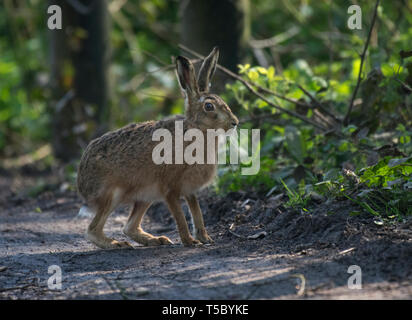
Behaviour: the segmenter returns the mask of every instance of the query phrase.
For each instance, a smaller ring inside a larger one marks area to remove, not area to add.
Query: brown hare
[[[152,202],[161,200],[165,201],[176,222],[182,243],[188,245],[212,242],[205,228],[201,210],[195,192],[212,182],[216,172],[216,164],[197,164],[155,164],[152,158],[152,151],[159,142],[153,141],[152,136],[154,131],[160,128],[169,130],[174,138],[175,130],[175,121],[182,121],[184,131],[194,127],[204,132],[208,129],[221,129],[228,130],[237,126],[239,121],[227,105],[219,96],[209,93],[210,81],[215,70],[218,58],[218,48],[214,48],[210,54],[203,61],[197,79],[192,63],[187,58],[180,56],[176,58],[176,65],[178,81],[185,96],[185,116],[180,115],[159,121],[153,121],[128,125],[122,128],[108,133],[90,142],[83,154],[79,166],[77,179],[78,191],[87,203],[87,205],[95,215],[87,230],[87,238],[102,249],[130,247],[130,243],[117,241],[106,237],[103,232],[104,225],[111,212],[120,204],[133,204],[132,210],[123,231],[131,239],[144,245],[153,245],[172,244],[171,240],[165,236],[154,236],[144,231],[141,226],[142,218]],[[180,202],[180,197],[184,197],[190,209],[194,225],[194,238],[190,233]]]

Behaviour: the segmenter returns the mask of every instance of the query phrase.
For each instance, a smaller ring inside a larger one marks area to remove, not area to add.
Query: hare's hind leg
[[[187,203],[188,203],[192,217],[193,217],[194,229],[194,234],[195,238],[203,243],[213,243],[213,241],[208,234],[205,228],[203,218],[202,212],[197,199],[195,195],[191,195],[185,197]]]
[[[151,204],[148,202],[136,201],[131,212],[127,223],[123,231],[125,235],[126,235],[133,240],[146,246],[157,246],[155,245],[174,244],[169,238],[165,236],[161,236],[157,237],[150,234],[144,231],[141,227],[141,222],[144,215]]]
[[[117,204],[116,201],[116,194],[114,194],[109,196],[102,198],[96,204],[96,212],[95,216],[89,226],[87,232],[87,238],[97,246],[103,249],[128,248],[133,247],[127,242],[122,242],[106,237],[103,232],[103,229],[108,217]]]

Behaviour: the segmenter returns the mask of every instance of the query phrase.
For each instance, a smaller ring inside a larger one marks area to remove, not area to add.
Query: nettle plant
[[[351,123],[346,126],[340,123],[336,127],[334,132],[323,132],[311,125],[275,108],[256,95],[251,94],[244,84],[239,81],[227,85],[227,99],[235,100],[247,116],[241,120],[241,128],[261,128],[261,169],[257,176],[241,176],[237,167],[227,167],[220,171],[219,187],[224,186],[223,190],[232,191],[250,189],[269,195],[284,192],[289,198],[289,205],[304,210],[312,196],[323,197],[349,198],[360,203],[368,203],[363,208],[370,213],[388,216],[397,216],[410,213],[410,178],[410,159],[405,156],[412,153],[411,130],[399,122],[404,122],[408,115],[403,108],[411,105],[411,98],[403,90],[404,80],[411,76],[407,69],[393,61],[382,65],[380,69],[370,71],[360,86],[359,95],[363,105],[355,105]],[[249,83],[266,89],[279,95],[264,95],[267,99],[287,110],[291,110],[315,121],[320,121],[319,116],[314,108],[307,108],[294,102],[312,103],[310,97],[302,91],[302,87],[331,111],[339,120],[343,118],[359,68],[358,58],[349,63],[335,63],[328,67],[324,64],[311,68],[306,61],[298,60],[278,76],[273,66],[266,68],[259,66],[239,65],[239,74]],[[363,107],[373,111],[366,120],[362,115]],[[386,201],[386,205],[375,199],[377,195]],[[328,80],[320,75],[329,74],[330,78],[340,80]],[[370,93],[375,91],[379,91],[378,96]],[[392,165],[398,161],[404,161],[398,165]],[[392,123],[399,123],[394,129]],[[376,177],[372,178],[374,172]]]

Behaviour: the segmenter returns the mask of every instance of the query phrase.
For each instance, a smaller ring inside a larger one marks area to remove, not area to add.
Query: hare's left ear
[[[219,51],[218,47],[214,47],[210,54],[205,58],[199,71],[198,77],[198,81],[199,91],[202,92],[208,92],[209,90],[210,82],[216,69],[218,59],[219,55]]]
[[[182,56],[178,56],[176,59],[176,68],[178,80],[180,85],[182,89],[189,97],[193,97],[197,96],[199,91],[194,69],[193,65],[190,60]]]

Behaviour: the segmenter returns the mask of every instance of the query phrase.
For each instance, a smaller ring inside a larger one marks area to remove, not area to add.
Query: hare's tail
[[[94,216],[94,212],[88,207],[89,206],[83,205],[80,209],[78,213],[77,217],[86,218],[90,218]]]

